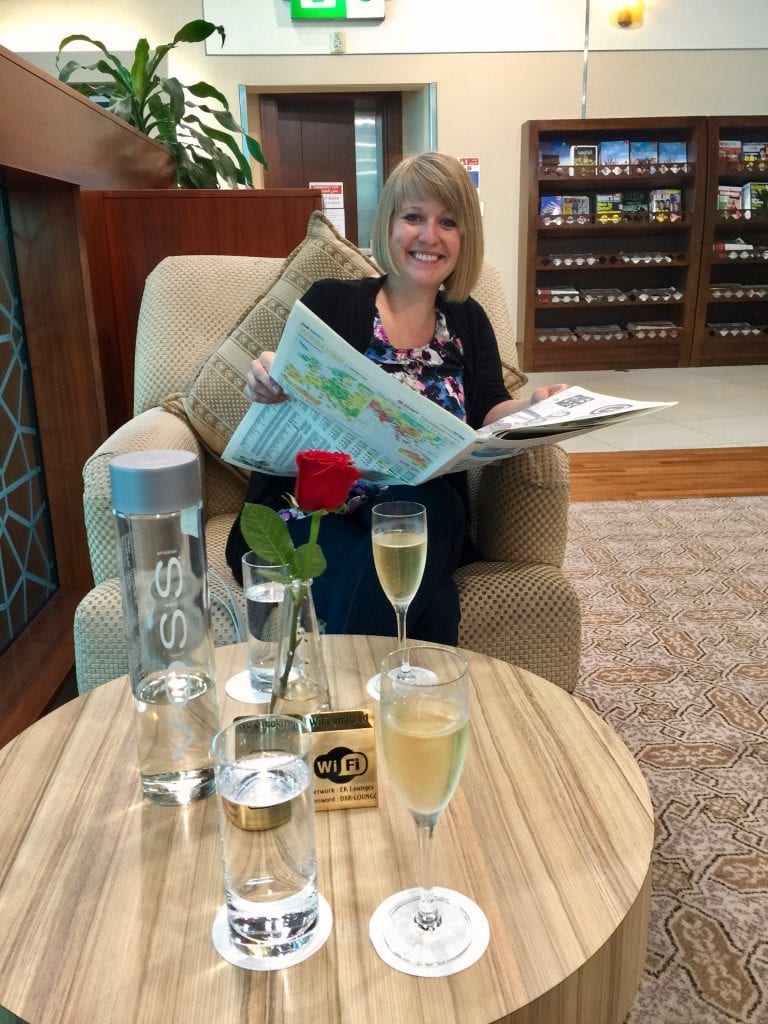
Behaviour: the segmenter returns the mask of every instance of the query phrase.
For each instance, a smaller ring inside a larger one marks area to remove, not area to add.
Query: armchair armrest
[[[516,457],[485,467],[480,474],[475,500],[476,543],[483,561],[511,563],[515,565],[549,565],[562,568],[565,551],[569,497],[568,455],[559,445],[543,445],[528,450]]]
[[[86,462],[83,471],[84,493],[83,498],[85,525],[95,585],[119,575],[112,511],[109,463],[113,457],[119,454],[143,450],[171,448],[195,452],[202,461],[202,449],[190,426],[182,419],[160,408],[153,408],[133,418],[108,437]]]

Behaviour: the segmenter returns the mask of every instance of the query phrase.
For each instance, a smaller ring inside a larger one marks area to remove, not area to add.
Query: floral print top
[[[426,346],[413,349],[395,349],[389,342],[377,311],[374,320],[373,335],[369,346],[364,355],[406,385],[419,392],[460,419],[466,421],[466,412],[463,379],[463,349],[461,340],[450,332],[443,313],[436,309],[436,325],[433,340]]]

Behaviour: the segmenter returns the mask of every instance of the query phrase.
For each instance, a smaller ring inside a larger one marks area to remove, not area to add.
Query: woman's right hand
[[[270,369],[275,353],[270,351],[265,351],[252,361],[250,369],[247,375],[244,391],[246,396],[250,401],[266,404],[273,404],[285,401],[288,397],[270,375]]]

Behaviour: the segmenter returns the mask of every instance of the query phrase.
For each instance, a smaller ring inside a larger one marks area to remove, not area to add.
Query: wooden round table
[[[384,761],[379,759],[380,807],[330,811],[317,814],[319,887],[335,913],[332,935],[317,955],[292,968],[266,974],[236,969],[222,960],[211,947],[211,924],[223,897],[215,796],[184,808],[157,806],[140,796],[132,705],[127,679],[116,680],[57,709],[0,750],[0,1004],[32,1024],[55,1022],[178,1024],[278,1021],[289,1024],[454,1022],[536,1024],[621,1024],[631,1004],[643,969],[647,936],[653,815],[647,786],[633,758],[614,732],[579,700],[530,673],[467,651],[472,679],[471,742],[462,781],[436,832],[436,883],[465,893],[483,908],[490,922],[490,944],[484,956],[465,972],[443,979],[414,978],[391,969],[378,958],[368,938],[369,916],[385,897],[418,881],[415,827],[387,785]],[[363,685],[393,641],[379,638],[326,637],[333,703],[337,708],[374,707]],[[223,721],[249,710],[223,696],[223,681],[245,665],[244,647],[217,650]]]

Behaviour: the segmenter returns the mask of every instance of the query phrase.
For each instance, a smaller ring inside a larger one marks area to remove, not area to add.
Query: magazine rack
[[[521,178],[521,245],[519,297],[519,337],[524,345],[523,368],[536,371],[557,371],[686,365],[690,360],[696,308],[706,166],[706,122],[704,118],[627,118],[527,122],[523,127],[523,168]],[[639,295],[651,288],[668,288],[680,296],[665,303],[664,315],[674,330],[632,329],[628,325],[659,317]],[[561,305],[540,297],[567,285],[580,295],[578,301]],[[680,143],[685,155],[672,160],[659,158],[659,143]],[[614,297],[584,302],[582,296],[600,292]],[[624,145],[633,146],[629,158],[621,160]],[[617,312],[616,294],[625,295]],[[594,164],[579,164],[593,155]],[[621,158],[608,164],[614,153]]]
[[[755,116],[722,117],[591,119],[527,122],[523,127],[520,222],[519,341],[523,344],[523,368],[565,374],[570,370],[765,363],[768,356],[768,192],[768,118]],[[615,289],[630,296],[618,324],[613,301],[601,308],[597,303],[541,301],[541,292],[567,286],[576,293]],[[667,288],[680,295],[665,304],[665,318],[676,330],[628,329],[648,316],[643,292]],[[680,190],[680,210],[645,211],[642,197],[659,188]],[[741,187],[749,183],[767,186],[747,209],[719,209],[718,192],[730,187],[736,205],[741,206]],[[685,144],[685,159],[666,161],[643,154],[646,146],[651,154],[667,139]],[[620,153],[626,142],[638,158],[601,164],[603,149]],[[611,194],[629,195],[630,203],[610,202]],[[712,290],[733,285],[733,295]],[[598,195],[605,200],[602,211],[596,208]]]

